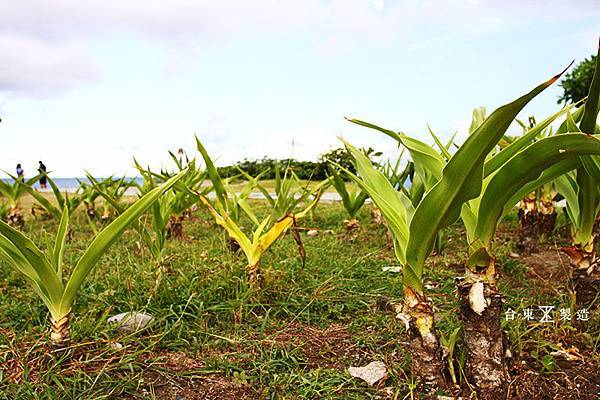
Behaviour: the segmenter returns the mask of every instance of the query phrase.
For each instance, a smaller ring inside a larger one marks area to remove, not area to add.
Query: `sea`
[[[91,183],[87,177],[74,177],[72,178],[52,178],[55,183],[60,190],[64,192],[75,192],[80,185],[80,182]],[[141,184],[143,183],[143,177],[128,177],[125,178],[128,182],[133,180]],[[33,187],[41,191],[51,191],[51,188],[49,186],[44,190],[40,188],[39,182],[36,182]],[[14,181],[10,178],[1,178],[2,181],[11,183]],[[95,178],[101,180],[105,178]]]

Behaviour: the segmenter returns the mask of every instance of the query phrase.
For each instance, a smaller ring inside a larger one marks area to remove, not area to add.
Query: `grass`
[[[266,276],[262,291],[251,291],[246,284],[244,256],[228,252],[224,234],[203,208],[183,223],[187,240],[168,243],[165,263],[157,266],[136,233],[131,230],[102,259],[82,289],[74,307],[72,359],[55,360],[47,352],[45,327],[48,316],[21,276],[0,264],[0,399],[93,399],[116,398],[204,399],[253,398],[278,399],[318,398],[337,399],[388,398],[392,399],[419,398],[419,392],[408,374],[408,359],[402,345],[404,326],[389,313],[376,309],[377,299],[383,295],[398,303],[401,295],[401,274],[382,272],[382,267],[397,264],[382,227],[372,224],[368,204],[359,212],[360,231],[348,234],[342,222],[347,217],[340,204],[319,204],[313,215],[300,222],[303,228],[316,228],[321,233],[314,237],[303,236],[307,257],[304,270],[292,237],[288,234],[266,254],[261,265]],[[505,325],[519,370],[515,383],[526,396],[532,372],[540,385],[565,375],[572,381],[586,369],[598,364],[599,326],[590,322],[577,328],[570,323],[540,324],[506,321]],[[507,298],[507,306],[517,310],[543,304],[568,305],[564,278],[546,272],[545,259],[552,268],[552,243],[547,244],[538,266],[526,257],[511,258],[516,223],[513,216],[501,229],[498,250],[502,266],[501,291]],[[429,258],[426,283],[437,309],[439,333],[447,336],[459,324],[454,278],[461,273],[465,247],[463,229],[458,225],[449,231],[450,241],[443,254]],[[156,316],[156,322],[144,331],[125,336],[107,325],[108,317],[126,311],[142,311]],[[388,368],[388,380],[374,388],[348,376],[348,366],[362,366],[373,360],[383,360]],[[66,250],[66,263],[69,268],[93,236],[81,210],[74,217],[71,239]],[[25,228],[42,244],[45,231],[52,232],[58,221],[28,219]],[[575,369],[550,353],[575,346],[586,359]],[[549,283],[540,285],[540,273]]]
[[[269,192],[274,193],[275,191],[275,179],[270,179],[268,180],[261,180],[261,183]],[[309,188],[315,187],[318,182],[301,179],[298,185],[292,186],[294,187],[299,186],[304,188],[307,184]],[[240,191],[244,186],[247,182],[236,182],[231,184],[231,187],[235,190]],[[357,185],[351,181],[345,182],[347,190],[352,191],[357,190]],[[337,193],[333,186],[328,186],[322,191],[325,193]],[[254,189],[252,192],[259,193],[258,189]]]

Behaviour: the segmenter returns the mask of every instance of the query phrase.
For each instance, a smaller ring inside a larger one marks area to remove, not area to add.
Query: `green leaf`
[[[469,128],[469,134],[471,134],[475,132],[485,120],[486,108],[484,107],[478,107],[474,109],[473,108],[472,117],[472,121]]]
[[[580,125],[581,131],[588,134],[594,134],[595,132],[596,123],[599,110],[600,98],[600,46],[599,46],[593,78],[589,89],[588,96]]]
[[[410,225],[410,236],[407,248],[407,261],[414,276],[413,282],[421,282],[424,264],[433,247],[438,231],[454,222],[459,217],[463,203],[480,195],[482,184],[484,163],[487,156],[504,134],[514,119],[527,103],[558,79],[562,73],[538,86],[522,97],[497,109],[471,134],[446,165],[443,171],[442,178],[426,195],[417,208]],[[423,288],[419,285],[411,288],[421,293]]]
[[[438,137],[433,131],[429,125],[427,125],[428,130],[430,134],[433,138],[440,151],[440,152],[446,161],[450,159],[451,155],[446,146],[442,143]]]
[[[581,168],[577,170],[576,179],[578,187],[579,220],[574,223],[575,230],[574,235],[574,244],[586,246],[593,242],[594,238],[593,234],[593,230],[600,202],[600,195],[598,191],[598,182],[592,176],[587,173],[585,168]],[[582,156],[581,160],[583,164],[585,160]]]
[[[180,179],[184,176],[187,170],[183,171],[171,178],[160,186],[152,190],[139,199],[99,233],[92,242],[78,261],[67,283],[61,302],[61,307],[63,311],[70,309],[75,298],[77,292],[83,283],[84,279],[107,250],[131,224],[135,222],[155,201],[175,184]]]
[[[196,141],[197,147],[202,156],[204,160],[209,177],[213,185],[218,200],[224,208],[227,204],[227,193],[222,180],[214,164],[208,154],[206,150],[197,137],[196,136]]]
[[[480,239],[484,245],[489,247],[493,238],[498,220],[502,215],[507,202],[525,185],[539,178],[545,170],[563,161],[576,158],[583,155],[600,154],[600,139],[579,133],[567,134],[549,137],[534,143],[513,157],[492,177],[483,194],[479,209],[476,237]],[[577,165],[575,162],[570,164],[562,164],[566,169]],[[562,170],[563,174],[569,170]]]
[[[64,207],[63,211],[59,225],[53,250],[52,251],[52,263],[57,274],[62,281],[62,263],[64,252],[64,247],[68,231],[69,211],[67,207]]]
[[[348,119],[350,122],[373,129],[377,130],[385,134],[399,142],[400,144],[408,149],[415,166],[416,173],[419,175],[425,185],[426,191],[430,188],[440,179],[445,162],[441,155],[430,146],[423,142],[401,133],[397,133],[370,123],[355,119]]]
[[[53,302],[57,304],[63,289],[63,285],[47,258],[37,246],[27,237],[4,222],[0,221],[0,236],[4,238],[1,242],[3,251],[14,260],[13,266],[17,263],[20,268],[17,268],[40,287],[45,296]]]
[[[498,152],[485,163],[484,170],[484,177],[488,176],[494,172],[510,159],[513,156],[524,148],[530,145],[543,131],[547,127],[559,117],[566,112],[569,117],[570,115],[569,111],[570,107],[568,106],[544,120],[529,130],[523,135],[504,149]],[[578,128],[574,130],[570,130],[570,132],[577,132]]]
[[[377,169],[372,165],[371,160],[360,151],[348,143],[342,140],[349,151],[355,159],[357,170],[360,175],[360,178],[349,171],[342,168],[361,188],[367,192],[373,201],[381,211],[387,222],[390,230],[395,239],[395,248],[396,254],[399,260],[403,265],[406,263],[405,252],[405,248],[408,241],[408,222],[406,209],[401,199],[402,193],[395,190],[386,177]]]
[[[578,190],[576,179],[573,174],[563,174],[555,179],[554,182],[555,187],[560,195],[563,196],[566,201],[566,210],[570,221],[576,227],[578,224],[580,212],[579,213]],[[581,163],[578,159],[574,168],[581,168]]]
[[[580,130],[587,134],[595,134],[596,123],[599,111],[600,95],[600,48],[599,46],[597,59],[594,73],[580,124]],[[591,175],[598,182],[600,182],[600,159],[597,157],[582,157],[582,162],[587,173]],[[598,201],[597,195],[595,199],[589,195],[588,200],[597,202],[594,204],[589,204],[589,213],[594,212]],[[585,185],[589,186],[593,186],[592,178],[582,177],[577,180],[586,181]],[[582,207],[582,215],[589,214],[583,210],[588,210],[588,207]],[[583,170],[580,174],[584,175]],[[587,232],[587,223],[585,229]]]
[[[56,218],[60,218],[62,214],[59,208],[55,206],[41,193],[36,190],[32,187],[24,183],[23,182],[23,187],[25,191],[29,194],[46,210]]]

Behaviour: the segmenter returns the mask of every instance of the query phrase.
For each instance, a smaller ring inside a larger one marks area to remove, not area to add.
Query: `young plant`
[[[89,222],[96,220],[97,216],[95,200],[101,195],[94,185],[84,181],[78,179],[79,185],[78,192],[80,192],[84,205],[86,209],[86,214]]]
[[[209,186],[201,187],[201,183],[204,181],[205,173],[196,169],[195,161],[187,161],[187,174],[170,190],[155,202],[152,207],[152,214],[151,229],[149,230],[140,223],[137,228],[154,258],[160,266],[162,262],[166,241],[171,238],[180,239],[184,237],[182,221],[191,206],[197,202],[198,193],[205,195],[213,188]],[[163,172],[159,175],[152,173],[149,168],[144,169],[135,161],[136,167],[144,179],[144,184],[139,187],[142,195],[158,186],[158,181],[166,179],[167,174]],[[199,190],[193,190],[196,186]]]
[[[0,195],[6,199],[6,203],[4,214],[2,220],[17,228],[22,228],[24,224],[24,219],[20,205],[20,199],[25,193],[25,187],[32,187],[35,182],[42,176],[40,175],[23,182],[18,178],[8,174],[13,182],[8,182],[0,179]]]
[[[553,182],[549,182],[524,196],[519,202],[519,209],[518,213],[519,223],[519,231],[518,246],[521,251],[528,253],[534,250],[540,237],[549,237],[554,231],[557,215],[554,205],[554,199],[557,193]],[[536,137],[531,140],[538,140],[554,135],[551,125],[542,130],[535,129],[537,124],[535,117],[529,117],[529,125],[517,120],[523,129],[523,135],[526,136],[533,130],[538,132]],[[574,108],[577,104],[570,106]],[[562,133],[558,130],[556,134]],[[568,112],[568,108],[563,109]]]
[[[125,199],[126,196],[129,189],[133,187],[137,187],[137,182],[133,179],[129,179],[125,176],[118,178],[109,177],[104,179],[100,179],[94,178],[91,174],[87,173],[86,175],[88,179],[94,187],[97,192],[104,198],[103,207],[103,211],[100,218],[102,222],[108,222],[111,217],[111,212],[117,215],[127,208],[129,204]]]
[[[184,174],[181,173],[148,193],[137,201],[97,235],[78,260],[68,278],[64,277],[63,257],[69,222],[69,211],[65,205],[62,213],[54,244],[49,244],[43,252],[32,240],[5,223],[0,221],[0,260],[22,274],[32,285],[33,289],[46,306],[50,314],[50,340],[56,350],[62,352],[68,347],[70,340],[70,325],[72,317],[72,307],[78,291],[83,284],[87,276],[99,260],[126,229],[140,217],[163,193],[171,188]]]
[[[596,254],[597,241],[594,229],[600,209],[600,157],[590,157],[581,158],[582,164],[573,175],[562,177],[556,181],[558,191],[567,201],[567,214],[571,222],[571,246],[563,249],[569,255],[571,267],[571,285],[577,307],[586,308],[599,306],[598,295],[600,291],[600,261]],[[596,125],[600,106],[600,57],[596,57],[596,66],[586,102],[581,114],[581,120],[578,127],[574,118],[566,118],[567,130],[582,132],[589,135],[596,135],[600,130]]]
[[[342,201],[342,203],[348,215],[348,219],[344,221],[348,230],[357,229],[359,225],[356,215],[365,202],[368,197],[367,191],[363,189],[357,190],[347,190],[346,183],[343,179],[341,173],[334,168],[331,168],[330,174],[332,181],[331,180],[333,186],[336,190]]]
[[[83,194],[79,188],[76,192],[70,194],[66,191],[62,193],[54,181],[50,177],[46,175],[46,179],[52,190],[52,191],[56,205],[51,202],[42,194],[26,183],[22,183],[23,189],[35,199],[43,209],[54,217],[58,219],[62,218],[63,211],[66,207],[70,215],[73,215],[76,209],[81,205],[84,200]]]
[[[135,159],[134,162],[136,167],[144,179],[144,184],[138,187],[142,193],[156,186],[159,182],[163,182],[167,180],[175,174],[187,169],[188,173],[178,182],[174,189],[166,194],[155,207],[160,209],[161,218],[155,222],[162,226],[164,222],[166,233],[166,238],[183,239],[185,236],[183,228],[183,221],[190,212],[191,207],[197,203],[198,199],[197,193],[207,194],[212,188],[209,186],[201,187],[207,176],[206,171],[200,169],[196,167],[195,159],[190,161],[186,156],[185,162],[179,159],[171,152],[168,152],[178,168],[175,172],[171,172],[163,170],[158,174],[151,171],[148,166],[145,170]],[[155,210],[154,215],[158,217],[157,210]],[[155,225],[155,229],[160,227]],[[156,234],[160,233],[157,229]]]
[[[198,149],[204,160],[209,177],[213,184],[216,200],[213,204],[204,196],[200,194],[200,199],[204,203],[219,225],[224,228],[230,238],[235,241],[246,257],[248,265],[248,279],[251,287],[259,287],[261,282],[260,263],[263,254],[290,228],[296,228],[296,221],[306,215],[317,203],[319,199],[319,194],[301,211],[297,213],[289,212],[270,226],[271,216],[267,216],[260,223],[248,203],[236,197],[235,192],[228,190],[208,154],[200,141],[196,138]],[[253,224],[252,235],[246,235],[239,223],[239,208],[241,208]],[[298,244],[303,264],[305,259],[304,249],[301,243],[299,235],[295,229],[293,229],[294,236]]]
[[[462,305],[461,309],[468,355],[467,371],[478,390],[497,390],[505,384],[507,375],[504,358],[500,320],[501,307],[495,279],[495,263],[482,265],[468,264],[465,267],[465,277],[460,279],[459,292]],[[532,136],[525,135],[505,146],[501,152],[491,150],[485,158],[480,194],[475,198],[464,203],[459,213],[466,229],[467,239],[470,244],[469,255],[480,254],[479,238],[476,233],[479,205],[482,198],[487,194],[489,180],[501,171],[516,180],[519,175],[510,172],[512,166],[504,167],[507,162],[521,152],[533,153],[532,160],[537,160],[530,167],[521,169],[530,172],[529,179],[535,179],[539,173],[535,171],[554,165],[552,159],[539,159],[537,153],[554,155],[550,150],[561,155],[554,160],[558,161],[566,157],[576,157],[569,147],[578,144],[577,140],[582,140],[579,134],[574,143],[561,141],[571,138],[566,136],[558,140],[532,142]],[[438,177],[451,181],[451,176],[446,174],[446,170],[451,160],[459,160],[460,151],[449,158],[448,164],[445,164],[446,157],[425,144],[416,140],[406,141],[405,137],[390,131],[370,125],[392,136],[396,135],[399,141],[403,141],[413,156],[421,174],[428,172],[429,176]],[[562,111],[544,120],[538,129],[542,129],[566,111]],[[480,127],[489,127],[496,115],[492,114]],[[479,126],[474,122],[475,129],[469,138],[479,135]],[[503,187],[504,194],[509,194],[511,189],[518,190],[518,185],[513,188]],[[512,206],[517,202],[518,198],[507,201]],[[595,142],[589,142],[589,149],[594,149]],[[472,299],[481,299],[484,303],[474,303]],[[537,186],[544,185],[546,181],[537,181]],[[504,203],[497,200],[496,205],[504,207]],[[485,254],[492,254],[492,249],[488,247]],[[457,183],[446,182],[447,188]],[[467,161],[470,154],[462,156]],[[527,185],[526,190],[532,191],[531,186]],[[519,196],[527,192],[520,191]],[[579,147],[578,152],[585,151]],[[493,225],[495,230],[497,219]]]
[[[488,176],[508,159],[527,145],[521,141],[513,145],[511,152],[505,153],[490,167],[488,159],[516,116],[529,101],[559,78],[559,74],[518,99],[497,109],[488,118],[474,122],[476,126],[468,138],[452,156],[443,151],[441,155],[424,143],[362,121],[350,120],[358,124],[379,130],[395,139],[409,150],[415,164],[415,169],[427,192],[412,213],[412,202],[402,193],[396,192],[383,175],[378,175],[355,148],[352,152],[359,167],[360,178],[355,177],[356,181],[364,187],[381,210],[395,238],[396,254],[404,267],[403,281],[404,295],[402,315],[409,332],[413,373],[430,384],[444,384],[444,362],[439,340],[435,328],[433,307],[424,290],[423,277],[425,262],[432,250],[439,230],[448,226],[461,216],[464,223],[472,228],[477,221],[473,210],[484,187],[484,178]],[[489,297],[495,299],[494,307],[483,307],[487,314],[462,312],[466,343],[468,350],[467,363],[472,380],[480,391],[497,390],[506,383],[507,377],[502,350],[499,309],[501,305],[495,283],[495,271],[492,265],[484,272],[477,270],[473,271],[468,264],[465,269],[466,277],[463,288],[476,287],[477,294],[485,288]]]
[[[308,202],[313,195],[326,187],[329,183],[329,178],[310,188],[308,183],[304,185],[289,165],[284,168],[283,175],[279,164],[275,164],[275,184],[274,193],[272,193],[260,182],[259,177],[255,178],[251,178],[248,174],[241,170],[240,171],[246,178],[254,183],[257,189],[261,192],[272,208],[274,216],[278,220],[296,209],[299,204]]]

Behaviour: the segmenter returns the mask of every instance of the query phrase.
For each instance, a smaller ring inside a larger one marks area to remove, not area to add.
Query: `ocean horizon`
[[[66,177],[64,178],[52,178],[52,179],[60,190],[70,191],[74,191],[80,186],[80,182],[90,183],[90,180],[86,177]],[[140,184],[143,184],[143,178],[140,176],[135,176],[133,177],[126,177],[126,182],[135,181]],[[14,182],[12,178],[1,178],[2,181],[11,183]],[[32,186],[37,189],[41,189],[38,181]],[[95,179],[101,180],[106,178],[99,177],[95,177]],[[49,186],[46,190],[52,190]],[[26,176],[25,179],[29,179]]]

